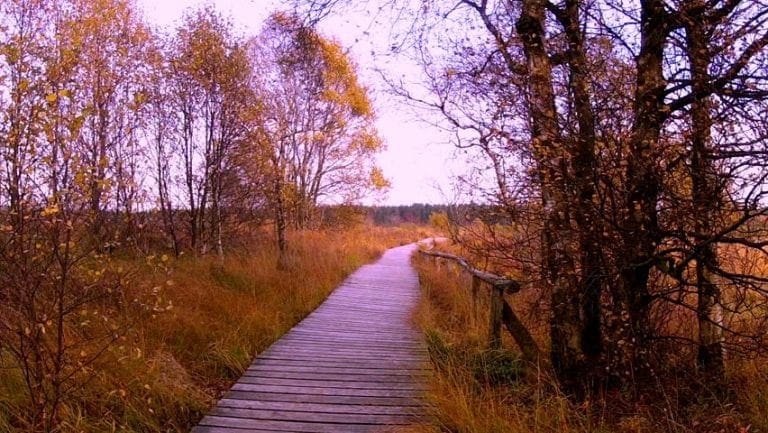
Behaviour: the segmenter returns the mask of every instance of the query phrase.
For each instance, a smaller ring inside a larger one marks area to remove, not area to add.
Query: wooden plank
[[[373,339],[380,338],[385,338],[398,337],[410,335],[412,331],[411,329],[390,332],[390,331],[381,330],[375,331],[367,331],[356,328],[351,328],[342,323],[332,323],[327,321],[320,323],[310,323],[305,321],[299,327],[301,328],[311,326],[313,330],[321,332],[334,333],[343,332],[349,329],[351,333],[357,335],[367,336]],[[420,338],[420,335],[414,334],[413,333],[412,338]]]
[[[379,405],[351,405],[320,403],[290,402],[234,399],[225,398],[220,400],[217,406],[221,407],[283,411],[297,411],[345,414],[403,415],[414,416],[420,415],[420,407],[414,407],[393,406]]]
[[[401,369],[410,369],[414,370],[431,368],[426,361],[419,363],[415,363],[411,361],[402,361],[379,358],[369,360],[357,358],[321,359],[311,356],[297,355],[269,355],[265,354],[252,364],[252,366],[263,365],[271,365],[278,364],[282,365],[325,366],[335,367],[341,364],[353,368],[357,367],[366,368]]]
[[[326,366],[335,367],[342,366],[370,368],[382,368],[386,369],[399,368],[410,370],[423,370],[431,368],[426,359],[418,364],[411,361],[406,362],[402,361],[381,359],[363,360],[358,358],[320,359],[311,356],[287,355],[289,356],[271,355],[265,355],[253,363],[252,366],[261,365],[272,365],[276,363],[283,365],[322,366]]]
[[[388,361],[418,362],[421,358],[417,355],[393,354],[357,351],[341,351],[310,349],[305,349],[293,348],[289,349],[279,348],[273,348],[264,353],[265,356],[277,355],[290,356],[302,356],[324,360],[343,360],[356,361],[354,360]]]
[[[362,389],[340,388],[330,388],[307,386],[267,385],[255,385],[238,382],[230,389],[238,391],[273,392],[309,395],[330,396],[348,396],[371,397],[398,397],[417,398],[421,396],[421,392],[414,390],[400,389],[396,390],[390,389]]]
[[[322,379],[311,379],[307,377],[299,378],[278,378],[262,377],[244,376],[236,383],[245,384],[274,386],[319,387],[325,388],[348,389],[395,390],[423,390],[423,386],[419,387],[413,382],[390,382],[362,380],[346,381],[342,381]]]
[[[375,344],[381,347],[395,346],[413,348],[425,348],[424,344],[416,342],[411,339],[405,339],[397,340],[389,338],[385,338],[380,336],[373,340],[368,336],[364,336],[357,334],[352,334],[330,333],[331,332],[321,333],[291,332],[281,339],[288,341],[307,341],[328,342],[358,344]]]
[[[388,356],[385,354],[348,353],[335,355],[329,351],[315,351],[297,350],[292,352],[288,350],[274,350],[265,354],[265,356],[294,359],[300,359],[311,362],[313,358],[319,361],[352,362],[362,362],[381,363],[382,366],[388,363],[396,363],[401,366],[407,367],[413,365],[417,365],[419,358],[415,356]]]
[[[343,405],[365,405],[407,407],[419,407],[421,404],[421,399],[412,397],[387,397],[365,396],[325,395],[302,394],[278,392],[250,391],[232,390],[225,394],[225,398],[234,399],[240,399],[262,401],[285,402],[317,403]]]
[[[339,295],[328,299],[327,303],[318,308],[316,311],[322,311],[322,309],[334,306],[338,307],[361,308],[390,311],[395,312],[402,312],[402,302],[416,302],[417,298],[398,296],[395,294],[389,293],[384,296],[376,296],[372,294],[361,294],[356,296],[348,295]],[[384,287],[376,290],[386,290]]]
[[[272,346],[283,345],[295,343],[299,345],[323,345],[334,344],[337,349],[351,349],[363,347],[364,348],[370,348],[375,347],[381,350],[402,351],[425,351],[427,347],[417,344],[409,344],[411,345],[378,342],[376,337],[372,336],[367,342],[370,344],[365,345],[366,341],[362,339],[352,340],[349,338],[340,337],[336,338],[330,335],[324,338],[295,337],[288,335],[285,339],[281,339]]]
[[[399,334],[409,329],[409,328],[404,325],[389,325],[383,324],[380,320],[370,319],[371,320],[355,319],[354,317],[342,318],[329,314],[329,315],[309,317],[305,320],[308,325],[317,324],[328,326],[345,326],[349,325],[357,327],[375,329],[375,334],[384,333]]]
[[[377,336],[393,338],[411,337],[415,340],[421,338],[419,334],[409,327],[402,326],[395,331],[390,331],[385,329],[368,327],[351,328],[346,326],[338,321],[328,320],[321,320],[308,317],[293,329],[300,330],[304,330],[308,329],[317,332],[330,332],[334,333],[343,332],[348,332],[351,334],[359,334],[365,336]]]
[[[222,427],[228,427],[239,430],[242,429],[268,429],[289,432],[314,433],[366,433],[380,431],[380,425],[372,424],[319,423],[285,421],[259,420],[213,416],[206,416],[200,423],[201,426]]]
[[[324,380],[347,382],[367,382],[371,381],[382,382],[393,382],[412,383],[419,380],[414,375],[406,374],[383,374],[359,373],[354,370],[337,371],[336,373],[319,373],[316,371],[306,371],[302,372],[292,371],[286,371],[283,369],[267,369],[263,370],[246,370],[242,377],[258,377],[278,379],[301,379]],[[421,378],[426,377],[422,374]]]
[[[406,317],[408,314],[401,311],[395,311],[392,309],[372,308],[368,308],[364,305],[350,302],[350,303],[342,305],[330,304],[326,304],[326,306],[318,308],[314,313],[315,317],[327,314],[344,314],[345,318],[364,317],[366,314],[379,316]]]
[[[422,357],[427,355],[427,350],[423,348],[410,348],[406,347],[398,348],[391,346],[386,346],[374,345],[366,346],[362,344],[353,344],[342,341],[318,341],[296,340],[287,339],[289,340],[283,340],[273,346],[270,350],[292,350],[296,349],[327,352],[334,354],[343,354],[347,353],[358,354],[371,354],[377,356],[381,355],[390,356],[417,356]]]
[[[348,318],[358,316],[363,317],[367,314],[372,314],[376,316],[386,316],[402,318],[408,316],[408,313],[401,310],[395,307],[383,308],[380,306],[374,307],[373,305],[369,305],[352,302],[335,302],[319,308],[315,311],[318,315],[323,314],[346,314]],[[354,312],[350,315],[350,310]]]
[[[291,421],[316,423],[365,424],[398,425],[406,425],[416,420],[415,415],[399,414],[380,414],[346,413],[321,412],[305,411],[234,408],[222,406],[218,406],[209,413],[213,416],[263,420]]]
[[[376,338],[389,339],[397,341],[419,341],[421,338],[421,334],[413,329],[407,328],[402,332],[394,333],[389,333],[378,331],[371,329],[364,329],[346,328],[342,331],[340,326],[333,328],[331,323],[327,323],[323,325],[309,326],[303,322],[291,330],[289,334],[312,335],[336,335],[343,334],[347,336],[362,338],[376,336]]]
[[[233,430],[233,429],[228,427],[224,427],[208,426],[198,425],[191,429],[190,433],[231,433],[235,432],[240,433],[285,433],[285,430],[274,430],[270,429],[254,428],[250,428]]]
[[[348,286],[341,286],[338,293],[328,298],[327,304],[321,305],[318,309],[345,304],[354,308],[359,306],[382,309],[382,308],[401,310],[396,308],[402,306],[403,301],[414,303],[418,300],[418,297],[402,296],[387,290],[385,286],[371,290],[367,293],[362,293],[359,289]],[[353,290],[358,291],[352,295]]]
[[[416,381],[422,381],[429,377],[429,371],[416,369],[408,370],[397,369],[349,368],[340,365],[335,367],[306,365],[293,365],[289,366],[275,365],[271,366],[265,365],[258,365],[247,368],[243,374],[244,377],[281,377],[285,378],[296,377],[312,377],[324,380],[359,381],[360,379],[393,381],[406,383]]]
[[[286,351],[290,351],[296,353],[303,352],[322,353],[333,356],[357,355],[392,358],[398,357],[409,358],[422,358],[428,354],[425,349],[406,348],[398,349],[387,347],[374,346],[368,348],[360,346],[350,346],[342,342],[332,343],[312,342],[300,341],[302,342],[283,341],[272,346],[265,354]]]

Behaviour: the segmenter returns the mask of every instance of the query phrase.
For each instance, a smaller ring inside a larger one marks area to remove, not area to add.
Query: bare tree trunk
[[[563,9],[559,16],[569,42],[567,55],[570,74],[569,79],[569,86],[573,95],[573,102],[578,124],[578,134],[572,154],[573,182],[575,189],[573,212],[579,234],[578,239],[581,272],[579,282],[579,289],[582,327],[580,341],[581,349],[586,359],[585,368],[593,370],[592,374],[582,373],[585,388],[596,385],[588,383],[599,367],[599,359],[602,353],[602,340],[600,300],[605,272],[602,254],[602,220],[594,213],[596,184],[595,173],[597,163],[595,155],[596,135],[595,117],[593,112],[590,94],[590,83],[587,68],[587,61],[581,25],[580,8],[584,3],[580,0],[567,0]]]
[[[570,239],[569,226],[570,217],[565,192],[564,181],[567,171],[563,145],[559,132],[552,81],[552,71],[550,61],[545,45],[545,14],[546,0],[524,0],[520,17],[516,24],[517,31],[522,41],[528,66],[529,90],[527,103],[530,113],[532,132],[532,149],[538,165],[544,211],[543,247],[544,274],[551,288],[551,317],[550,328],[552,365],[563,389],[569,393],[578,392],[580,376],[584,366],[580,339],[582,332],[579,303],[573,301],[578,299],[575,265],[569,252]]]
[[[633,110],[634,116],[626,173],[626,197],[624,205],[626,210],[622,223],[621,255],[617,258],[618,280],[612,287],[613,307],[610,344],[611,372],[621,385],[642,393],[641,387],[650,385],[651,367],[649,353],[650,320],[649,315],[652,300],[648,285],[659,236],[657,209],[660,186],[656,153],[664,114],[664,102],[666,82],[663,73],[663,60],[669,20],[663,0],[646,0],[641,2],[641,49],[636,61],[637,76]]]
[[[215,227],[216,235],[215,233],[216,238],[215,242],[216,246],[217,255],[221,261],[224,259],[224,255],[222,235],[222,216],[221,209],[220,205],[216,205],[216,222]]]
[[[286,230],[285,204],[283,194],[283,187],[281,178],[276,178],[274,182],[274,190],[275,200],[274,204],[275,218],[275,227],[277,239],[278,255],[278,269],[285,269],[287,265],[286,260],[287,243],[285,234]]]
[[[161,215],[166,234],[170,237],[175,257],[179,257],[181,253],[173,214],[173,206],[170,200],[168,189],[168,170],[163,143],[162,133],[158,130],[155,141],[157,155],[156,164],[158,188],[158,196]],[[157,127],[162,129],[162,125],[158,124]],[[159,123],[166,121],[162,118]]]
[[[222,235],[222,211],[221,206],[222,198],[220,170],[217,170],[216,183],[217,183],[213,197],[213,222],[212,226],[214,233],[215,240],[214,241],[217,255],[220,261],[224,261],[224,255]]]
[[[719,289],[710,270],[717,267],[717,256],[716,245],[707,241],[713,234],[715,213],[719,206],[716,169],[712,164],[711,139],[712,122],[709,105],[709,98],[703,96],[694,99],[691,105],[691,174],[695,232],[701,237],[698,242],[708,242],[702,246],[696,264],[696,274],[698,299],[697,312],[699,331],[698,364],[703,373],[712,381],[722,382],[725,373],[723,347],[722,308],[719,302]],[[710,32],[704,14],[705,6],[702,0],[693,0],[687,6],[684,18],[687,41],[687,54],[691,67],[692,90],[694,94],[705,95],[710,81],[709,68],[711,61],[711,55],[709,47]]]
[[[190,247],[194,254],[197,254],[197,249],[199,240],[198,221],[198,213],[196,197],[196,192],[194,176],[194,166],[193,121],[190,107],[184,107],[182,114],[183,119],[182,134],[182,140],[185,176],[184,178],[186,189],[189,212],[187,219],[188,230],[190,238]]]
[[[104,183],[106,176],[106,169],[109,162],[107,152],[110,146],[108,133],[110,113],[108,105],[103,94],[106,90],[102,86],[100,75],[94,84],[93,95],[96,114],[92,124],[93,130],[90,134],[95,134],[90,143],[90,162],[89,208],[91,220],[91,233],[98,249],[103,250],[105,241],[109,238],[111,229],[106,226],[107,220],[103,203],[105,192]],[[119,209],[115,210],[119,213]]]

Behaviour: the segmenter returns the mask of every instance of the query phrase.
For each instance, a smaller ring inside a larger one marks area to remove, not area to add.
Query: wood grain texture
[[[418,277],[410,262],[410,256],[417,246],[408,245],[388,250],[375,264],[364,266],[350,276],[312,313],[268,349],[258,356],[240,379],[191,432],[196,433],[291,432],[313,432],[350,433],[387,432],[412,423],[422,415],[421,401],[429,371],[426,347],[419,332],[412,327],[410,318],[419,296]]]

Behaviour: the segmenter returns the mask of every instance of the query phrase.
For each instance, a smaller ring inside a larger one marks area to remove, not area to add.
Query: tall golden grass
[[[492,352],[486,349],[488,332],[487,301],[481,300],[475,313],[468,279],[461,276],[449,266],[440,265],[422,256],[416,256],[413,261],[419,272],[423,297],[414,319],[426,336],[432,362],[435,368],[427,395],[429,422],[419,428],[422,432],[441,431],[475,433],[507,433],[548,432],[581,433],[594,432],[643,433],[768,432],[768,370],[765,358],[735,361],[729,365],[729,376],[735,395],[730,401],[722,404],[702,394],[701,401],[692,401],[685,391],[667,395],[666,400],[642,405],[628,405],[617,395],[605,395],[577,405],[559,392],[553,380],[534,366],[523,366],[513,341],[507,338],[503,342],[504,350]],[[510,299],[522,317],[530,316],[530,301],[535,295],[522,293]],[[535,336],[546,349],[546,336],[541,329],[535,329]],[[546,322],[546,311],[537,311],[541,321]],[[681,389],[689,390],[690,384],[679,384]],[[675,390],[675,384],[668,384],[670,389]]]
[[[291,233],[287,270],[276,269],[277,254],[270,238],[256,236],[248,248],[227,255],[226,259],[183,257],[177,260],[161,254],[125,261],[125,266],[132,266],[135,270],[128,296],[138,299],[153,299],[148,316],[122,318],[123,322],[132,324],[131,330],[110,347],[97,363],[84,368],[91,379],[67,401],[61,417],[61,432],[186,432],[247,367],[255,355],[265,349],[310,312],[352,271],[377,257],[387,248],[417,240],[427,234],[414,227],[394,228],[360,227],[344,231]],[[0,351],[0,432],[21,432],[25,429],[17,423],[26,403],[19,371]]]

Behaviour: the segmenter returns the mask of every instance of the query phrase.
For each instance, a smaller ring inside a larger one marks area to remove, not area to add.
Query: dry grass
[[[144,316],[87,373],[92,380],[68,400],[62,418],[62,432],[186,432],[210,405],[244,370],[255,355],[266,348],[316,307],[343,278],[358,267],[373,260],[387,248],[415,240],[426,235],[414,227],[386,229],[366,227],[347,231],[293,233],[290,239],[289,271],[277,271],[275,249],[268,237],[255,241],[249,250],[230,254],[223,263],[213,258],[183,258],[174,260],[162,255],[150,256],[146,260],[125,262],[136,268],[130,295],[142,299],[153,299],[150,314]],[[0,432],[24,431],[10,427],[15,415],[24,411],[25,398],[19,372],[8,364],[0,369]],[[138,319],[126,316],[125,322]]]
[[[421,427],[424,432],[435,431],[485,433],[561,432],[566,433],[607,432],[630,433],[768,432],[768,373],[764,359],[731,363],[730,368],[733,396],[729,402],[719,402],[704,395],[691,397],[689,384],[667,384],[667,388],[677,393],[665,395],[665,400],[641,405],[624,402],[619,395],[610,395],[576,406],[560,393],[549,378],[535,367],[525,366],[520,362],[513,342],[505,338],[505,350],[493,352],[486,351],[487,319],[487,305],[481,301],[475,314],[468,283],[447,266],[437,267],[429,260],[417,256],[414,261],[419,271],[424,296],[416,316],[416,321],[427,337],[431,357],[435,370],[428,395],[431,423]]]
[[[436,370],[427,396],[430,410],[431,426],[424,426],[424,432],[434,430],[455,432],[490,433],[598,431],[589,424],[589,419],[570,407],[568,400],[556,393],[549,392],[548,379],[534,371],[526,371],[516,352],[507,350],[493,352],[486,349],[488,328],[487,304],[481,299],[475,312],[467,281],[445,267],[438,269],[428,260],[417,257],[413,260],[419,271],[424,296],[416,316],[417,325],[425,332],[430,350],[430,355]],[[505,337],[504,346],[509,348],[514,344]]]

